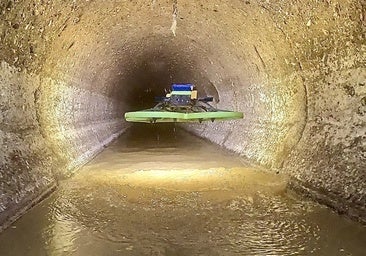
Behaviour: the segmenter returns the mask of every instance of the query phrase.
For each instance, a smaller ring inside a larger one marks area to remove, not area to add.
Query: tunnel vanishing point
[[[366,3],[361,0],[277,1],[259,0],[189,1],[183,0],[147,1],[105,0],[64,1],[34,0],[2,0],[0,4],[0,109],[0,226],[5,227],[56,187],[57,181],[87,162],[129,126],[123,119],[124,112],[150,106],[152,95],[159,95],[174,82],[193,82],[204,94],[214,96],[218,108],[244,112],[244,120],[185,125],[184,129],[239,154],[244,158],[271,171],[287,174],[291,177],[288,187],[364,223],[366,219]]]

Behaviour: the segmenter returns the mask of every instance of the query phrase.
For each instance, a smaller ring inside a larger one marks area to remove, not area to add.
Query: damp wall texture
[[[274,171],[285,172],[292,176],[291,187],[360,220],[365,220],[365,188],[366,180],[365,151],[366,86],[365,6],[362,0],[330,1],[238,1],[125,1],[121,0],[93,1],[21,1],[9,0],[0,2],[0,86],[1,90],[0,159],[0,222],[4,222],[54,186],[60,177],[66,175],[90,159],[127,127],[123,119],[123,112],[150,106],[153,96],[161,95],[171,82],[194,82],[201,92],[215,97],[215,107],[245,112],[245,119],[235,121],[185,126],[191,132],[238,153],[248,160]]]
[[[299,3],[262,3],[262,7],[270,14],[275,26],[287,41],[283,45],[293,58],[291,62],[277,55],[278,60],[294,66],[296,71],[291,70],[282,76],[272,75],[271,70],[263,70],[270,77],[269,82],[271,91],[269,98],[261,97],[266,89],[255,90],[254,94],[242,90],[250,90],[254,83],[244,87],[238,87],[233,90],[237,95],[228,99],[242,99],[237,109],[245,113],[245,121],[237,123],[208,124],[204,127],[195,125],[191,127],[195,133],[239,153],[248,158],[274,169],[289,173],[293,177],[290,186],[342,212],[365,220],[366,192],[366,66],[366,31],[365,4],[357,1],[342,1],[304,2],[300,7]],[[292,83],[285,79],[301,77],[301,85],[296,89],[306,96],[303,102],[297,100],[291,105],[292,96],[289,101],[286,97]],[[267,107],[265,113],[273,115],[267,124],[263,111],[256,108]],[[301,117],[295,116],[291,119],[288,115],[293,115],[296,107],[301,109]],[[263,64],[273,65],[272,60],[263,55]],[[277,122],[282,110],[286,115],[281,122]],[[296,126],[305,118],[306,126]],[[283,88],[275,89],[273,85],[283,84]],[[231,104],[217,104],[225,108]],[[214,134],[216,129],[221,131],[219,135]],[[252,99],[257,102],[250,106]],[[277,93],[277,97],[272,94]]]

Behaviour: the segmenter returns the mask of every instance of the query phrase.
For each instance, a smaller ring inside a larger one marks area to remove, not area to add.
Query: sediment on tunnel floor
[[[365,4],[360,0],[311,2],[307,1],[290,2],[246,1],[139,1],[19,1],[8,0],[0,3],[0,57],[1,111],[0,138],[3,146],[1,151],[0,216],[23,207],[22,199],[39,195],[63,176],[89,160],[129,126],[123,121],[123,112],[150,106],[152,95],[162,95],[171,82],[194,82],[202,93],[216,96],[216,107],[244,112],[245,120],[238,121],[186,126],[189,130],[272,170],[287,173],[315,198],[324,198],[323,203],[330,204],[327,195],[335,195],[338,199],[334,207],[361,220],[365,220],[365,115],[366,111],[365,30]],[[357,214],[351,214],[357,204]]]

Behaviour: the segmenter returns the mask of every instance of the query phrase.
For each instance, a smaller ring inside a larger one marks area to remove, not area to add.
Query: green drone
[[[197,98],[197,91],[193,84],[172,84],[172,91],[164,97],[157,98],[158,104],[154,107],[149,109],[138,111],[125,113],[125,117],[126,121],[131,122],[158,123],[165,122],[163,123],[172,122],[197,122],[201,123],[204,121],[227,120],[243,118],[243,112],[238,112],[216,109],[207,102],[213,102],[213,97]]]

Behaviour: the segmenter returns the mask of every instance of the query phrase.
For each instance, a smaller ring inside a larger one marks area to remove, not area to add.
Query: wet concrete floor
[[[286,190],[287,177],[266,172],[245,163],[239,157],[201,139],[195,137],[179,129],[176,130],[169,126],[138,126],[130,130],[71,178],[61,182],[59,189],[43,202],[35,207],[0,235],[0,255],[38,255],[170,255],[174,256],[185,255],[366,255],[366,228],[360,224],[338,215],[328,209],[313,202],[300,199]]]

